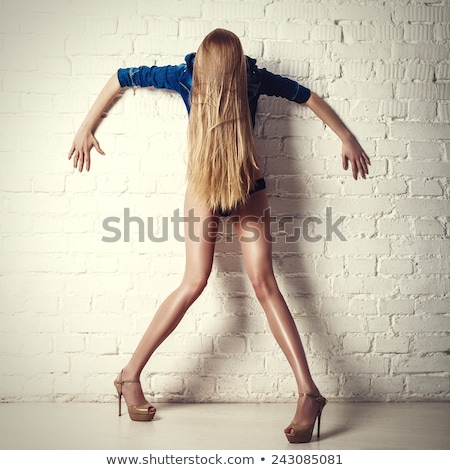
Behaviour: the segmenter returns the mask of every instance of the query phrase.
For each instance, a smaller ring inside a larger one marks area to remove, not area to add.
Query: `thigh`
[[[186,255],[186,275],[197,277],[208,277],[212,268],[216,238],[218,229],[219,221],[218,217],[214,216],[210,210],[196,203],[195,198],[188,187],[185,198],[184,211],[184,232]]]
[[[245,205],[240,208],[239,216],[234,223],[234,229],[240,241],[245,267],[249,276],[252,280],[258,278],[264,277],[268,275],[273,275],[272,262],[272,245],[270,212],[266,190],[261,190],[251,195]]]

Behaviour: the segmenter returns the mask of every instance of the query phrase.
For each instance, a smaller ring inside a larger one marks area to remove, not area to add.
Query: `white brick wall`
[[[95,155],[90,174],[75,174],[66,159],[75,131],[109,75],[122,66],[180,63],[186,53],[196,49],[202,37],[214,27],[227,27],[241,36],[246,52],[275,72],[292,76],[326,98],[357,135],[372,158],[371,178],[355,182],[341,167],[339,142],[306,108],[279,100],[261,98],[256,132],[267,178],[271,203],[277,217],[293,215],[299,228],[307,215],[322,218],[323,225],[310,226],[309,236],[319,236],[318,241],[289,243],[281,232],[274,248],[276,274],[302,334],[313,373],[324,394],[330,398],[368,400],[449,399],[449,172],[450,110],[449,1],[410,0],[379,2],[371,0],[251,0],[247,1],[115,0],[1,0],[0,5],[0,203],[1,222],[0,309],[0,401],[110,401],[113,397],[112,380],[132,351],[160,301],[181,280],[184,248],[172,232],[165,243],[139,242],[136,223],[130,232],[131,242],[104,243],[102,221],[107,217],[123,217],[126,207],[132,216],[153,217],[155,236],[162,233],[162,220],[183,206],[186,116],[180,97],[160,90],[126,90],[96,131],[106,156]],[[242,268],[238,244],[223,240],[218,246],[214,270],[208,289],[144,370],[145,389],[156,400],[228,401],[293,400],[294,379],[272,336]],[[339,228],[347,240],[326,239],[326,208],[332,209],[333,221],[345,217]]]

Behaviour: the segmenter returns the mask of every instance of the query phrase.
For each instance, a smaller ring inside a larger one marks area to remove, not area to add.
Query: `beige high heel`
[[[317,439],[321,438],[320,437],[320,427],[321,417],[322,411],[327,402],[325,398],[320,395],[314,395],[306,393],[299,394],[299,398],[304,397],[310,398],[316,401],[318,405],[318,409],[312,425],[302,425],[292,422],[285,431],[285,435],[290,443],[306,443],[311,441],[316,419],[316,417],[318,422],[317,431]]]
[[[156,409],[150,403],[146,402],[145,404],[137,406],[137,405],[127,405],[129,415],[131,420],[136,421],[150,421],[155,417]],[[122,385],[125,383],[140,383],[139,379],[123,380],[122,377],[122,371],[121,371],[117,380],[114,381],[114,385],[118,393],[119,407],[119,416],[121,416],[121,399],[123,394],[122,391]]]

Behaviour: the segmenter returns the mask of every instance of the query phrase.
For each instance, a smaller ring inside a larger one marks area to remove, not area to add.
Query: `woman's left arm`
[[[342,141],[342,160],[343,168],[347,171],[349,160],[351,163],[353,176],[356,180],[359,173],[364,180],[368,173],[368,165],[370,165],[370,159],[362,148],[358,141],[345,125],[339,117],[324,100],[312,92],[310,97],[305,103],[326,125],[330,127],[333,131]]]

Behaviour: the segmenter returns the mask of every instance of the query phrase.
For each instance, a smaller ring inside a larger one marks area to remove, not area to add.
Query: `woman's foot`
[[[130,419],[134,421],[150,421],[153,419],[156,412],[156,408],[146,401],[140,383],[139,378],[129,378],[127,373],[122,370],[114,382],[114,385],[118,393],[119,405],[119,416],[121,416],[121,398],[124,397],[127,406]]]
[[[319,394],[318,390],[313,393],[300,393],[294,418],[290,425],[284,430],[286,436],[291,443],[299,443],[310,442],[316,419],[318,419],[318,427],[317,436],[319,439],[320,433],[320,419],[322,411],[326,403],[326,399]]]
[[[317,414],[319,406],[318,402],[316,400],[312,400],[306,399],[302,396],[300,396],[297,402],[297,406],[296,411],[292,423],[300,425],[309,425],[315,421]],[[311,395],[316,396],[320,396],[320,392],[316,391],[311,393]],[[284,431],[288,434],[289,427]]]
[[[125,368],[120,372],[116,380],[117,382],[122,381],[122,394],[128,406],[129,405],[140,406],[146,404],[147,401],[142,390],[141,385],[139,381],[139,377],[134,377],[128,374]],[[136,382],[126,382],[130,380],[136,380]]]

